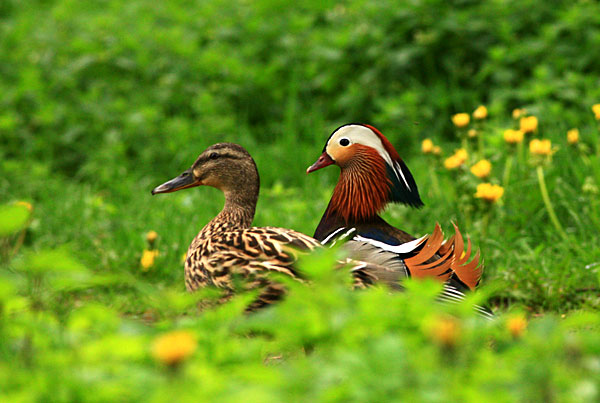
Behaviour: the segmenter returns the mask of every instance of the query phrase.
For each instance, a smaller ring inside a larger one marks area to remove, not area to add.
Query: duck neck
[[[369,165],[368,169],[364,166],[357,164],[343,168],[329,204],[315,233],[317,239],[326,236],[330,231],[343,226],[350,226],[375,221],[379,219],[378,215],[384,208],[388,201],[389,188],[389,181],[385,175],[385,167],[383,163],[379,164],[375,161]]]
[[[258,196],[258,191],[245,195],[234,192],[224,191],[225,197],[225,204],[221,212],[206,225],[202,231],[203,233],[216,232],[214,231],[223,232],[248,228],[252,225]]]

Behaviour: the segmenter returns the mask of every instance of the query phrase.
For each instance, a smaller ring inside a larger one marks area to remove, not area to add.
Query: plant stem
[[[511,170],[513,164],[514,156],[515,155],[511,154],[507,157],[505,164],[505,166],[503,176],[503,180],[502,182],[505,189],[507,188],[509,183]]]
[[[562,227],[557,217],[550,199],[547,189],[544,177],[544,173],[542,165],[538,165],[536,169],[540,190],[546,209],[553,224],[555,228],[565,240],[569,240],[568,236]]]

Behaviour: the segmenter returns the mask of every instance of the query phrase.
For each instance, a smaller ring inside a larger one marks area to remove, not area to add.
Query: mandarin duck
[[[324,245],[332,245],[344,239],[349,257],[388,268],[382,273],[371,271],[371,279],[389,284],[393,288],[401,288],[400,280],[405,277],[431,277],[444,282],[444,290],[439,299],[447,301],[458,301],[464,298],[463,291],[472,290],[478,285],[482,272],[479,251],[471,258],[471,243],[468,239],[466,249],[459,229],[454,224],[455,236],[444,242],[440,225],[436,224],[433,233],[418,239],[388,223],[379,215],[389,203],[399,203],[418,208],[423,206],[416,183],[410,171],[388,139],[373,126],[361,124],[347,124],[336,129],[329,137],[319,158],[306,171],[310,173],[333,164],[340,166],[341,172],[329,203],[313,235]],[[478,311],[487,316],[489,312],[486,308],[476,307]]]
[[[205,286],[215,286],[226,291],[225,301],[234,293],[234,277],[239,275],[244,281],[243,287],[247,289],[260,289],[258,297],[245,310],[251,312],[281,299],[285,293],[285,287],[268,279],[268,273],[281,273],[303,282],[303,277],[296,265],[299,254],[308,252],[322,245],[315,239],[290,229],[271,227],[252,227],[260,187],[259,174],[254,160],[242,146],[231,143],[220,143],[209,147],[200,155],[191,167],[175,178],[153,189],[152,194],[167,193],[197,186],[211,186],[221,190],[225,197],[225,203],[221,212],[202,228],[190,245],[184,262],[185,284],[188,291],[194,291]],[[369,270],[387,271],[378,265],[346,260],[337,263],[343,265],[350,263],[355,284],[372,281],[373,276],[369,274]]]

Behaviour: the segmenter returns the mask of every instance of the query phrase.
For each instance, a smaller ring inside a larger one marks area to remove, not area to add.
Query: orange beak
[[[334,160],[326,153],[328,152],[323,152],[321,155],[314,164],[307,168],[307,174],[330,165],[334,164]]]

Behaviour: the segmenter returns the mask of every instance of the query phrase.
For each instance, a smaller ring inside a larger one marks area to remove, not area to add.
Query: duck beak
[[[335,163],[334,162],[334,160],[326,153],[328,152],[323,152],[321,155],[314,164],[309,167],[308,167],[306,172],[307,174]]]
[[[180,175],[173,179],[158,186],[151,191],[152,195],[160,193],[168,193],[184,189],[201,185],[201,183],[195,179],[193,174],[189,168]]]

